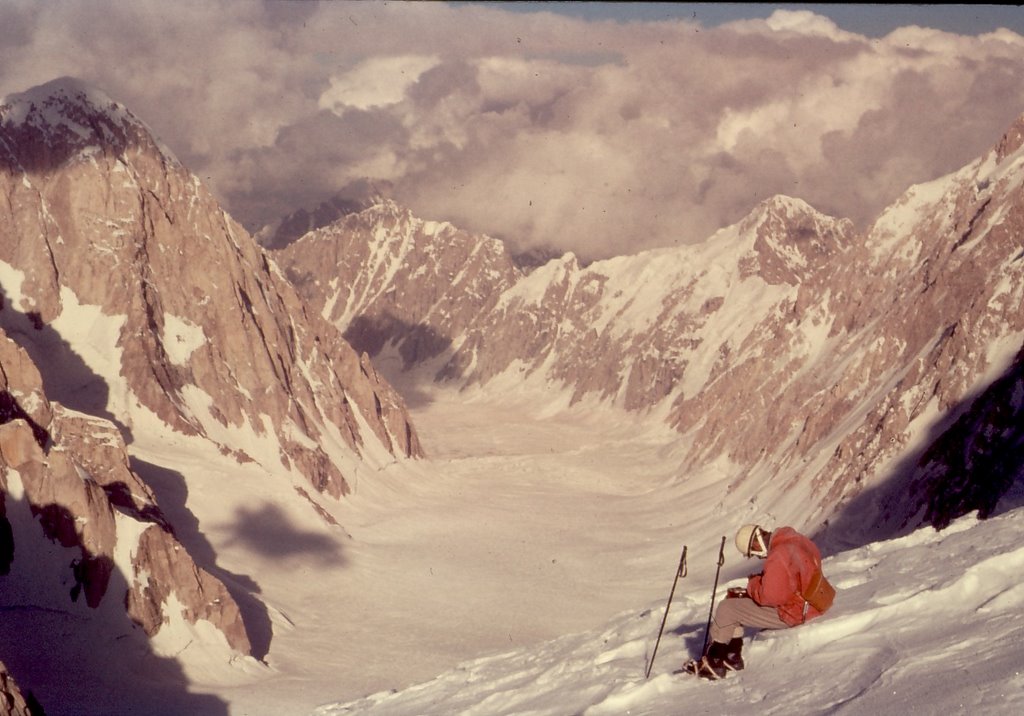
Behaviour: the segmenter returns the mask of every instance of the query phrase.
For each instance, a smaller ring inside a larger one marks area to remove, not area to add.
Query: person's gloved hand
[[[745,598],[749,597],[747,589],[740,587],[732,587],[727,590],[727,598]]]

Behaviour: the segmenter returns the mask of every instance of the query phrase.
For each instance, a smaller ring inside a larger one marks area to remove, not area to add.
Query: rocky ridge
[[[336,194],[326,199],[315,206],[300,208],[272,224],[261,227],[254,232],[254,236],[261,245],[269,249],[282,249],[311,231],[324,227],[350,214],[357,213],[377,203],[391,194],[393,188],[390,182],[365,180],[352,182]]]
[[[16,682],[10,674],[4,664],[0,661],[0,713],[4,716],[33,716],[39,712],[31,708],[26,698],[22,693]]]
[[[342,497],[349,489],[346,473],[365,467],[370,471],[422,454],[402,398],[380,377],[367,356],[355,352],[332,326],[308,312],[293,288],[259,246],[130,111],[95,88],[67,77],[0,100],[0,574],[0,597],[12,616],[2,625],[3,659],[22,685],[39,689],[43,702],[100,706],[117,696],[95,677],[141,666],[163,677],[139,712],[147,712],[166,696],[187,710],[204,699],[190,694],[180,663],[163,652],[190,649],[190,658],[243,672],[267,654],[272,636],[266,609],[245,583],[227,584],[212,573],[214,557],[201,566],[188,550],[128,454],[138,436],[176,432],[210,443],[242,464],[260,463],[260,473],[308,482],[323,496]],[[296,484],[294,489],[329,519],[319,499]],[[77,636],[66,644],[52,636],[66,630]]]
[[[490,311],[502,292],[515,284],[522,276],[499,241],[467,233],[447,223],[422,221],[391,200],[385,200],[308,234],[274,255],[293,284],[309,305],[331,323],[344,329],[344,337],[361,351],[376,356],[388,341],[395,344],[406,368],[450,351],[451,337],[462,334],[475,321],[478,314]]]
[[[463,386],[512,377],[570,391],[573,402],[591,396],[628,410],[663,415],[680,432],[687,472],[725,459],[733,488],[751,491],[753,509],[784,500],[787,485],[810,480],[817,499],[809,516],[806,506],[783,506],[806,523],[826,524],[841,506],[870,497],[879,522],[908,525],[925,518],[939,523],[956,515],[938,507],[937,489],[923,474],[936,472],[933,449],[954,419],[1008,366],[1024,335],[1022,304],[1022,134],[1015,125],[990,153],[954,174],[911,189],[866,231],[858,234],[848,221],[825,216],[798,199],[776,196],[702,244],[615,258],[582,267],[571,253],[526,274],[516,271],[501,243],[415,218],[392,203],[377,205],[310,234],[275,256],[313,307],[345,331],[355,346],[372,354],[397,348],[405,370],[430,368],[435,379]],[[1001,391],[987,410],[988,415],[1018,414],[1013,391]],[[975,498],[942,498],[960,511],[979,507],[979,489],[960,484],[956,491]],[[907,488],[896,495],[873,489],[891,476]]]
[[[649,409],[679,389],[689,367],[692,376],[704,369],[701,351],[709,332],[723,329],[712,317],[742,313],[750,292],[740,286],[755,277],[757,294],[796,295],[798,285],[824,261],[843,250],[853,232],[851,222],[824,216],[800,200],[779,196],[765,202],[739,225],[723,231],[703,246],[649,252],[602,261],[583,267],[572,253],[555,259],[527,274],[519,270],[501,242],[458,230],[450,225],[419,220],[393,202],[383,203],[309,234],[274,256],[310,304],[342,329],[352,344],[374,356],[389,344],[397,348],[405,369],[429,361],[441,364],[436,378],[466,384],[483,384],[512,369],[524,375],[540,374],[572,389],[574,402],[591,393],[635,410]],[[749,330],[736,324],[731,331]]]
[[[252,648],[237,604],[221,581],[196,565],[178,540],[147,485],[130,469],[127,449],[119,432],[111,422],[75,412],[46,399],[40,374],[27,354],[0,330],[0,527],[4,548],[0,566],[5,604],[50,604],[60,609],[121,611],[122,615],[151,637],[170,624],[183,620],[194,626],[202,619],[219,630],[232,650],[248,655]],[[10,499],[25,503],[30,519],[10,514]],[[172,594],[181,606],[180,614],[170,610],[166,598]],[[56,555],[53,559],[42,556],[48,550]]]
[[[342,465],[420,454],[420,447],[401,398],[331,327],[306,312],[296,294],[249,235],[222,210],[207,189],[153,138],[142,122],[97,90],[64,78],[0,103],[0,192],[6,199],[0,214],[0,265],[11,310],[4,312],[5,326],[36,358],[49,382],[43,354],[66,338],[48,334],[62,318],[71,323],[82,306],[95,307],[115,325],[117,378],[100,376],[94,366],[83,365],[77,385],[61,385],[54,397],[85,412],[113,417],[129,434],[137,410],[145,410],[179,431],[212,439],[238,458],[300,471],[320,491],[337,497],[349,490]]]

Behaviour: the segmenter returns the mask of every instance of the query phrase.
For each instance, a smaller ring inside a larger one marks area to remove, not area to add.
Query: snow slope
[[[720,684],[697,683],[669,673],[703,641],[718,543],[743,520],[773,520],[728,490],[728,466],[679,476],[679,437],[661,424],[584,403],[563,411],[566,395],[524,395],[520,400],[406,385],[428,454],[413,481],[403,465],[355,478],[352,496],[320,504],[339,524],[332,525],[295,492],[304,485],[226,458],[205,442],[140,424],[131,451],[134,466],[150,482],[181,540],[202,566],[254,596],[244,606],[270,641],[265,665],[249,660],[215,666],[189,659],[191,636],[148,655],[136,646],[112,672],[107,658],[126,649],[119,632],[76,631],[77,613],[35,613],[31,624],[79,645],[41,661],[57,686],[69,677],[83,689],[62,703],[46,702],[48,714],[109,714],[114,701],[139,713],[214,716],[528,714],[624,714],[737,713],[752,707],[771,714],[907,712],[1017,713],[1024,700],[1024,588],[1017,583],[1024,564],[1024,510],[1004,510],[984,523],[967,516],[942,533],[926,530],[832,555],[824,565],[841,593],[831,614],[796,631],[759,635],[747,649],[749,670]],[[650,680],[643,677],[683,542],[688,545],[689,574],[679,585]],[[719,594],[755,567],[728,546]],[[1024,505],[1019,489],[1007,504]]]
[[[1024,547],[1021,543],[1024,509],[1013,510],[983,523],[968,515],[940,534],[929,528],[901,538],[872,544],[827,558],[824,569],[839,590],[838,600],[828,615],[795,630],[760,633],[746,644],[747,670],[715,684],[672,673],[686,655],[697,652],[703,642],[710,593],[682,579],[650,679],[643,678],[665,607],[657,604],[623,613],[600,629],[567,636],[540,645],[469,660],[431,680],[396,693],[384,692],[344,704],[325,705],[313,712],[319,716],[358,714],[416,715],[437,714],[530,714],[538,716],[696,713],[841,714],[915,713],[1020,713],[1024,705],[1024,588]],[[714,567],[714,550],[688,556],[691,575]],[[728,563],[739,559],[730,548]]]
[[[296,553],[248,555],[210,530],[223,564],[241,564],[260,584],[276,624],[266,673],[243,685],[194,680],[191,689],[221,698],[230,714],[508,715],[739,713],[750,709],[781,714],[924,712],[1017,713],[1024,703],[1024,588],[1018,582],[1024,566],[1024,511],[1019,488],[990,521],[964,517],[942,533],[927,529],[834,554],[825,560],[826,571],[841,593],[826,617],[793,631],[758,634],[747,648],[748,670],[716,685],[671,674],[703,641],[718,544],[748,514],[715,471],[676,476],[678,438],[669,431],[591,405],[553,412],[538,395],[497,403],[485,392],[450,393],[422,387],[414,410],[429,454],[422,481],[412,486],[385,473],[355,484],[354,494],[334,509],[348,536],[332,540],[336,554],[307,554],[299,548],[315,527],[294,522],[276,536]],[[683,542],[688,544],[689,574],[678,586],[651,678],[644,677]],[[741,560],[729,543],[718,595],[756,569],[758,562]],[[202,521],[221,525],[226,506],[204,498],[195,503]],[[338,569],[323,569],[332,558]]]
[[[976,526],[963,520],[942,536],[926,532],[833,555],[826,567],[842,593],[834,614],[797,632],[760,636],[749,651],[751,670],[723,685],[692,684],[667,673],[700,644],[717,541],[742,522],[802,519],[812,526],[810,489],[768,462],[751,475],[721,456],[689,468],[686,440],[654,415],[628,414],[586,399],[577,403],[564,387],[552,390],[539,370],[527,396],[515,362],[494,381],[516,389],[502,394],[425,387],[410,376],[402,392],[413,405],[428,459],[404,466],[381,448],[369,462],[343,455],[354,493],[338,503],[309,495],[308,483],[275,467],[278,441],[261,437],[256,416],[237,432],[209,428],[221,443],[263,460],[240,464],[208,443],[175,434],[135,404],[105,346],[120,313],[88,313],[76,301],[53,326],[107,390],[99,409],[132,414],[132,466],[152,486],[181,540],[203,566],[235,588],[267,659],[211,663],[204,650],[217,635],[184,628],[178,619],[160,640],[131,642],[133,626],[121,622],[91,635],[75,628],[87,613],[20,600],[1,609],[24,619],[0,619],[0,642],[7,642],[4,624],[20,624],[21,654],[38,671],[49,714],[110,713],[113,704],[137,713],[282,714],[325,713],[675,713],[683,703],[722,712],[748,707],[777,712],[870,711],[891,707],[976,711],[1019,707],[1020,662],[1019,511]],[[625,291],[646,275],[640,260],[609,259],[620,271],[608,313],[580,318],[580,325],[610,326],[612,314],[642,326],[660,303]],[[680,592],[654,678],[641,679],[681,542],[690,545],[691,573]],[[204,332],[183,308],[165,314],[162,336],[171,365],[195,360]],[[202,394],[188,385],[178,394],[191,415],[208,414],[214,401],[256,396],[256,382]],[[755,445],[766,445],[736,421],[737,409],[709,428]],[[822,322],[793,334],[801,350],[818,350],[826,340]],[[994,301],[1012,315],[1014,280],[1001,279]],[[1003,327],[1004,344],[990,337],[972,346],[1016,348],[1020,334]],[[329,401],[302,360],[293,374],[305,376],[316,402]],[[539,300],[541,267],[514,297]],[[724,580],[740,580],[748,569],[729,553]],[[16,515],[26,526],[34,518],[12,481]],[[74,640],[76,649],[39,655],[38,644]],[[746,295],[726,304],[728,317],[739,317],[752,303]],[[22,281],[9,269],[0,272],[9,299]],[[895,385],[906,365],[898,361],[878,371]],[[780,250],[781,269],[801,269],[800,256]],[[829,440],[850,434],[841,420],[821,430]],[[700,387],[713,367],[710,354],[694,367]],[[66,562],[68,555],[39,543],[34,554]],[[58,124],[70,138],[83,138],[85,123]],[[749,395],[741,382],[727,394],[740,408]],[[895,225],[908,221],[914,202],[886,219]],[[558,272],[574,288],[580,277],[565,264]],[[981,354],[967,344],[949,363]],[[127,539],[118,547],[122,571],[132,546]],[[831,445],[810,455],[849,457]],[[724,290],[719,271],[708,254],[712,282]],[[858,421],[881,397],[881,391],[858,409]],[[864,440],[885,439],[873,420]],[[575,333],[555,314],[554,333]],[[875,239],[886,249],[892,239],[883,226]],[[729,320],[732,330],[753,331],[753,324]],[[228,253],[241,247],[228,226]],[[937,201],[927,188],[918,190],[923,204]],[[856,380],[876,392],[892,386]],[[943,386],[958,372],[936,373]],[[706,414],[698,405],[683,407],[699,418]],[[58,121],[45,112],[39,120],[49,127]],[[694,298],[693,310],[716,305]],[[1014,243],[1005,262],[1021,258]],[[108,653],[122,660],[111,669]]]
[[[497,402],[484,391],[455,393],[405,384],[403,394],[417,394],[413,409],[429,456],[415,485],[386,471],[355,483],[354,494],[331,509],[345,529],[331,532],[289,511],[269,534],[261,535],[261,519],[249,519],[250,543],[230,537],[239,517],[260,518],[254,498],[273,499],[270,493],[236,494],[227,474],[189,477],[197,517],[224,567],[257,580],[273,621],[274,635],[265,672],[241,683],[212,674],[191,682],[190,690],[222,700],[226,713],[400,716],[739,713],[749,709],[781,714],[912,712],[1017,713],[1024,703],[1024,588],[1018,584],[1024,565],[1024,511],[1019,490],[990,521],[964,517],[941,534],[928,529],[831,555],[824,568],[840,591],[834,610],[820,620],[793,631],[760,634],[747,647],[748,670],[720,684],[699,683],[670,673],[703,642],[718,546],[723,535],[730,536],[718,595],[758,566],[739,558],[730,544],[735,523],[751,518],[773,525],[771,515],[749,513],[746,501],[727,492],[728,469],[678,476],[678,436],[658,424],[590,405],[558,412],[536,394]],[[683,542],[688,545],[689,575],[679,584],[650,680],[644,677]]]

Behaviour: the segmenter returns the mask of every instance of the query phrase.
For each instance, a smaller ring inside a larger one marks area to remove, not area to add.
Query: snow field
[[[601,426],[601,415],[565,425],[533,418],[519,405],[504,407],[432,397],[421,413],[434,458],[401,462],[353,475],[354,494],[338,502],[317,495],[303,478],[253,463],[239,464],[205,441],[172,433],[141,411],[134,416],[135,440],[129,447],[134,467],[153,488],[178,537],[198,562],[239,594],[250,594],[248,614],[271,647],[264,665],[248,657],[212,668],[210,656],[224,653],[219,640],[174,620],[152,645],[157,653],[181,663],[174,680],[187,679],[189,693],[167,700],[169,714],[186,704],[221,704],[231,714],[304,714],[321,703],[417,683],[476,655],[534,643],[586,629],[647,598],[631,577],[634,569],[662,572],[660,545],[644,531],[663,509],[658,495],[636,496],[644,483],[665,484],[669,479],[657,455],[670,431]],[[157,660],[152,669],[139,661],[135,688],[113,683],[98,662],[81,679],[96,678],[98,687],[158,714],[149,695],[165,663]],[[626,503],[638,508],[632,537],[623,541],[620,513]],[[333,526],[318,515],[308,499],[313,499],[341,524]],[[259,438],[238,434],[241,449]],[[95,649],[85,641],[74,650]],[[223,713],[217,706],[203,713]]]
[[[318,716],[358,714],[455,714],[496,716],[506,714],[610,716],[616,714],[741,713],[753,708],[769,714],[982,713],[1018,713],[1024,703],[1024,645],[1024,587],[1018,580],[1024,561],[1024,546],[1019,546],[1024,510],[1018,509],[982,523],[967,515],[942,534],[924,528],[905,538],[873,544],[826,559],[825,570],[840,592],[829,614],[797,629],[748,635],[746,651],[747,670],[714,684],[671,673],[702,645],[710,594],[693,593],[685,578],[677,589],[650,680],[644,674],[665,604],[618,615],[603,629],[562,637],[540,645],[468,661],[432,680],[396,693],[383,692],[350,703],[325,705],[313,712]]]
[[[740,560],[730,542],[737,524],[791,515],[810,498],[777,480],[754,501],[729,489],[736,470],[723,462],[689,474],[680,463],[679,435],[662,426],[585,402],[566,412],[566,395],[536,391],[498,400],[484,391],[454,392],[418,385],[397,387],[415,398],[414,417],[429,457],[421,461],[403,461],[353,475],[353,494],[340,501],[317,497],[302,478],[253,463],[239,464],[205,441],[174,434],[136,412],[132,458],[197,563],[259,602],[247,609],[270,643],[265,665],[248,658],[212,669],[208,657],[224,651],[212,636],[174,624],[153,653],[93,628],[77,631],[78,609],[37,611],[30,622],[72,645],[68,662],[55,652],[38,663],[53,675],[72,668],[99,679],[91,689],[154,712],[152,694],[164,689],[168,713],[226,714],[363,714],[391,716],[733,713],[751,710],[781,714],[924,712],[1017,713],[1023,705],[1024,617],[1022,510],[1005,512],[983,523],[966,516],[943,533],[922,530],[900,539],[871,543],[826,559],[826,573],[840,591],[835,607],[826,617],[792,631],[760,634],[747,643],[748,670],[714,685],[670,673],[702,645],[720,536],[729,537],[718,597],[758,565]],[[689,576],[679,582],[651,677],[644,677],[683,542],[688,545]],[[97,655],[108,647],[138,651],[111,671]],[[340,524],[327,523],[296,489],[302,488]],[[239,436],[240,447],[255,450],[259,435]]]

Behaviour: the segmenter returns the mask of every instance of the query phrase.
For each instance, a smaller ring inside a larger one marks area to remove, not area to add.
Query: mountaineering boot
[[[724,661],[729,645],[712,641],[705,654],[696,665],[696,676],[710,680],[719,680],[726,676],[728,670]]]
[[[742,655],[742,648],[743,642],[742,638],[733,638],[726,646],[726,654],[723,661],[726,668],[733,671],[739,671],[743,669],[745,665]]]

